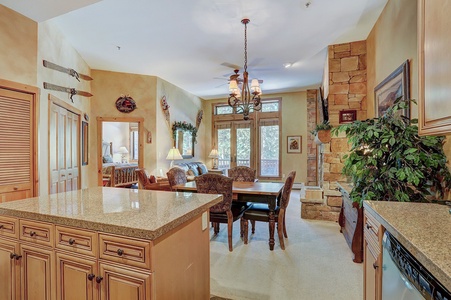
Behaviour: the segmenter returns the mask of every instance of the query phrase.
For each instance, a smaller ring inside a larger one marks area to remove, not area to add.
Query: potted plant
[[[310,132],[315,136],[315,143],[319,144],[323,143],[327,143],[330,142],[331,138],[331,130],[333,126],[329,124],[329,120],[324,122],[316,125],[315,129]]]
[[[402,109],[407,108],[410,102],[417,103],[413,100],[402,100],[398,98],[393,105],[382,117],[345,124],[333,129],[333,134],[340,132],[345,132],[351,147],[350,153],[344,156],[343,174],[351,176],[353,187],[350,195],[353,201],[359,202],[361,206],[363,200],[375,200],[429,202],[439,201],[451,186],[451,176],[447,163],[447,158],[443,150],[444,136],[418,136],[418,119],[410,119],[401,115]]]

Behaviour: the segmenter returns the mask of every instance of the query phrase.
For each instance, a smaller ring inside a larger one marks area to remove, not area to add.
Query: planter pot
[[[331,131],[329,130],[319,130],[315,136],[315,143],[319,144],[328,143],[330,142],[331,138]]]

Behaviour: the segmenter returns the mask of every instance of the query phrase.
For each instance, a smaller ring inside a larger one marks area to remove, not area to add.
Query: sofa
[[[204,163],[200,162],[188,162],[184,163],[185,162],[181,163],[174,164],[174,167],[178,167],[184,170],[187,176],[188,181],[192,181],[194,180],[196,176],[202,175],[208,173],[208,169],[206,165]]]

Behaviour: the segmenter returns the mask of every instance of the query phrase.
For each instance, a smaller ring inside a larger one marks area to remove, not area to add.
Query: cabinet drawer
[[[19,225],[20,229],[19,234],[19,239],[22,240],[36,243],[42,245],[53,247],[54,245],[54,236],[53,225],[48,223],[44,223],[33,221],[24,220],[20,220]]]
[[[55,230],[56,232],[56,248],[70,251],[91,256],[97,256],[98,251],[97,233],[92,231],[72,228],[60,226],[56,226]]]
[[[19,237],[18,230],[18,221],[17,219],[3,216],[0,216],[0,236],[10,237],[13,238],[17,238]]]
[[[381,226],[379,222],[373,217],[369,214],[365,214],[365,221],[364,225],[365,229],[370,231],[373,232],[374,235],[378,236],[380,227]]]
[[[100,258],[107,260],[125,264],[127,265],[149,269],[150,267],[150,252],[151,246],[150,241],[122,237],[104,234],[99,234]]]

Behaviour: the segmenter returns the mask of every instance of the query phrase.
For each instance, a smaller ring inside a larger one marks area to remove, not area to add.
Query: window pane
[[[233,112],[233,108],[230,106],[216,106],[216,113],[217,115],[226,114],[232,114]]]
[[[279,103],[278,101],[276,102],[262,102],[262,112],[274,112],[279,111]]]
[[[250,158],[251,148],[250,137],[251,131],[250,133],[250,128],[237,128],[236,133],[237,137],[237,146],[236,144],[237,152],[237,166],[246,166],[250,167]]]
[[[138,160],[139,138],[138,140],[138,131],[132,131],[130,132],[131,144],[131,155],[130,153],[131,160]]]
[[[279,125],[273,125],[271,126],[260,126],[260,162],[260,172],[261,176],[275,177],[279,177]]]
[[[225,129],[218,129],[217,133],[218,137],[218,152],[219,156],[218,161],[218,167],[221,169],[229,169],[230,167],[230,161],[231,135],[231,131],[230,127]]]

